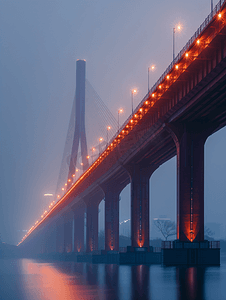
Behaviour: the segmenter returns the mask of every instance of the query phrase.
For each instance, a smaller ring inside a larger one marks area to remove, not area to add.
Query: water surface
[[[108,300],[145,299],[180,299],[199,300],[203,299],[210,300],[226,299],[226,257],[222,257],[221,263],[221,267],[164,267],[160,265],[136,265],[130,266],[126,265],[77,263],[73,262],[49,262],[27,259],[0,259],[0,300],[6,300],[10,299],[17,300],[50,300],[79,299],[83,300],[104,299]]]

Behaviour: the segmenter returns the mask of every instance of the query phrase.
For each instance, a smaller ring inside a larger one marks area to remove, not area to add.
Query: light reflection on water
[[[179,267],[165,267],[158,265],[140,265],[128,266],[109,264],[96,264],[65,262],[45,262],[41,261],[24,259],[18,260],[6,260],[0,259],[0,299],[5,300],[11,299],[24,300],[50,300],[79,299],[83,300],[100,299],[113,300],[117,299],[121,300],[130,299],[174,299],[178,300],[187,299],[192,300],[211,299],[226,299],[226,259],[223,258],[220,267]]]

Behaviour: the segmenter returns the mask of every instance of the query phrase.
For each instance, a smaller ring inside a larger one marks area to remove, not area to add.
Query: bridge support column
[[[143,166],[139,164],[135,164],[129,168],[129,172],[131,176],[131,241],[132,247],[149,247],[149,181],[151,174],[156,170],[158,166],[154,165],[148,166]]]
[[[198,124],[181,124],[176,126],[168,125],[172,134],[172,136],[175,142],[177,150],[177,239],[184,242],[189,241],[204,241],[204,146],[208,133],[202,129],[203,127]]]
[[[65,252],[64,251],[64,220],[62,216],[57,220],[56,229],[56,252],[61,253]]]
[[[88,204],[86,208],[86,252],[91,252],[97,250],[98,250],[98,204]]]
[[[76,209],[74,213],[74,252],[83,252],[84,250],[84,216],[85,208],[78,208],[80,209]]]
[[[115,186],[111,186],[111,187],[106,189],[105,194],[105,250],[108,251],[112,250],[117,251],[119,251],[119,199],[120,191]]]
[[[68,253],[71,252],[72,252],[72,229],[73,219],[71,215],[67,215],[65,216],[64,217],[64,252]]]

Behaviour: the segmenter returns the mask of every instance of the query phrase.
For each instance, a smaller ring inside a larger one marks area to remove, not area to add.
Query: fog
[[[138,87],[138,93],[134,98],[134,105],[138,104],[147,92],[147,70],[151,63],[156,65],[156,70],[150,74],[150,87],[154,84],[170,63],[172,59],[172,36],[173,28],[179,21],[182,25],[182,31],[176,35],[176,54],[182,48],[210,12],[210,1],[204,0],[186,2],[177,0],[168,1],[164,0],[156,1],[125,1],[57,0],[9,1],[0,0],[0,158],[0,187],[1,191],[0,232],[4,242],[17,244],[23,236],[23,231],[31,227],[40,215],[47,199],[43,194],[55,192],[75,91],[75,63],[77,59],[86,59],[86,77],[112,113],[117,119],[117,111],[120,106],[125,110],[121,118],[121,124],[131,112],[131,88]],[[209,222],[222,224],[222,236],[226,236],[225,208],[226,180],[225,172],[226,166],[226,130],[225,128],[208,138],[205,148],[205,222]],[[176,161],[174,157],[155,171],[150,180],[151,208],[151,219],[164,215],[175,221],[176,201]],[[121,194],[120,209],[120,221],[130,217],[129,185]]]

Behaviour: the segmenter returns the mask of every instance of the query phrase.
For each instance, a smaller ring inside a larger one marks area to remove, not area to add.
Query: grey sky
[[[45,192],[54,192],[60,166],[75,89],[75,59],[87,59],[87,79],[117,118],[117,108],[123,107],[125,111],[122,121],[131,113],[130,89],[135,86],[140,91],[133,101],[138,104],[147,91],[147,69],[150,64],[155,63],[157,68],[150,78],[151,86],[157,80],[171,62],[172,56],[172,27],[180,21],[183,25],[183,31],[176,36],[176,53],[180,50],[204,20],[210,10],[210,0],[170,1],[165,0],[153,1],[142,0],[138,1],[78,0],[43,0],[0,0],[0,171],[1,206],[0,219],[0,231],[4,241],[12,243],[18,242],[20,234],[17,230],[28,229],[40,215]],[[206,217],[207,221],[225,223],[226,181],[225,177],[226,161],[225,157],[226,141],[226,130],[223,129],[208,140],[206,147],[206,174],[205,185]],[[175,180],[176,168],[174,158],[156,171],[151,180],[152,218],[164,213],[173,219],[175,215]],[[127,218],[129,198],[128,189],[123,192],[120,219]]]

